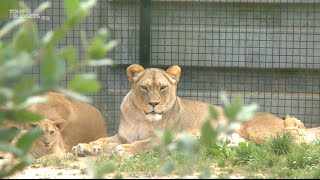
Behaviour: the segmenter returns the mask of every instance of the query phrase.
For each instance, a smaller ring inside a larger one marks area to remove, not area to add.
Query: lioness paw
[[[114,150],[113,153],[117,155],[118,156],[122,157],[124,156],[131,157],[133,154],[133,149],[131,145],[129,144],[122,144],[118,145]]]
[[[72,148],[72,153],[76,156],[83,157],[93,155],[95,155],[95,153],[93,153],[93,149],[92,148],[89,144],[83,143],[79,143],[79,144],[73,147]]]

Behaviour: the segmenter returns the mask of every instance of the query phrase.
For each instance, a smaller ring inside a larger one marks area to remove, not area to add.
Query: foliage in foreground
[[[284,150],[283,153],[274,153],[275,141],[286,142],[283,136],[278,137],[270,140],[261,145],[249,144],[244,144],[234,147],[226,147],[229,153],[227,157],[222,153],[210,153],[206,147],[201,146],[198,152],[198,159],[191,162],[190,158],[186,156],[183,152],[177,151],[173,151],[164,155],[161,151],[146,152],[142,154],[131,157],[121,158],[114,156],[101,155],[96,158],[92,167],[106,168],[104,172],[92,172],[96,177],[103,178],[126,178],[133,177],[140,178],[144,177],[148,178],[157,177],[173,177],[177,178],[181,177],[190,176],[197,178],[209,177],[214,178],[228,178],[232,177],[245,178],[258,178],[262,179],[269,178],[275,179],[308,178],[316,179],[320,178],[320,156],[318,152],[320,143],[295,145],[291,143],[285,144],[290,150],[288,151]],[[44,166],[54,166],[74,169],[73,164],[78,162],[78,157],[68,158],[55,157],[48,160],[42,160],[38,162]],[[104,173],[112,171],[114,172],[106,176]],[[217,142],[222,144],[227,142],[219,140]],[[85,174],[88,169],[82,169]],[[172,165],[167,162],[174,162]],[[163,172],[170,169],[170,172]]]
[[[36,9],[32,12],[22,1],[14,0],[0,0],[0,13],[1,17],[8,17],[7,22],[0,30],[0,152],[10,153],[14,159],[0,167],[0,178],[8,176],[32,163],[32,158],[28,154],[35,139],[41,135],[41,129],[32,129],[18,139],[16,144],[10,144],[11,139],[19,133],[19,129],[9,127],[9,125],[37,121],[41,119],[41,115],[25,110],[28,106],[34,103],[46,101],[46,98],[41,98],[37,95],[50,91],[55,91],[63,93],[68,97],[74,98],[83,101],[90,102],[90,99],[82,94],[96,92],[100,89],[100,84],[95,73],[77,74],[68,82],[67,89],[60,86],[60,80],[64,78],[71,71],[78,70],[83,67],[92,67],[106,65],[110,65],[114,62],[106,57],[108,52],[116,45],[116,41],[107,41],[108,37],[108,33],[106,28],[101,28],[88,43],[83,30],[82,35],[83,45],[85,48],[85,59],[78,61],[78,50],[71,45],[59,48],[56,47],[60,41],[64,36],[84,19],[88,15],[95,4],[97,0],[88,0],[84,1],[76,0],[68,0],[64,1],[64,6],[66,17],[64,23],[56,29],[48,31],[43,37],[39,38],[37,25],[32,18],[27,18],[9,19],[9,12],[12,10],[17,10],[26,14],[40,14],[50,7],[50,2],[44,2]],[[28,73],[32,72],[32,67],[39,64],[40,70],[40,83],[36,82]]]

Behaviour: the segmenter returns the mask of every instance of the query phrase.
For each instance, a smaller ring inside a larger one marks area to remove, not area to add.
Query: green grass
[[[187,175],[194,175],[197,177],[207,177],[211,175],[218,177],[227,178],[232,175],[248,178],[274,178],[282,178],[286,179],[293,178],[320,178],[320,152],[319,154],[320,143],[312,144],[304,144],[296,145],[290,142],[286,136],[280,136],[275,139],[271,139],[262,145],[248,144],[240,144],[239,147],[229,148],[227,157],[225,153],[226,149],[213,153],[207,149],[203,148],[191,158],[185,156],[179,152],[164,153],[156,152],[148,152],[131,157],[122,158],[114,156],[100,156],[95,159],[95,166],[99,167],[105,164],[112,164],[114,167],[111,177],[119,179],[130,177],[139,177],[170,176],[181,177]],[[68,157],[64,158],[52,157],[38,162],[44,166],[57,166],[63,168],[80,169],[82,173],[86,173],[86,169],[81,168],[71,163],[77,162],[77,158]]]

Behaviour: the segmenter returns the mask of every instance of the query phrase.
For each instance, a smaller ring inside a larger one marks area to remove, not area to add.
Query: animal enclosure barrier
[[[219,95],[219,91],[225,91],[231,97],[238,95],[242,96],[245,104],[256,102],[261,106],[259,110],[272,113],[280,117],[289,114],[303,121],[307,127],[320,126],[320,0],[169,0],[100,0],[89,17],[82,24],[70,33],[60,42],[60,46],[75,45],[82,54],[84,50],[81,44],[79,28],[85,29],[89,39],[93,36],[97,29],[103,26],[107,27],[112,37],[120,42],[119,46],[109,55],[118,64],[114,67],[85,68],[80,71],[85,72],[95,71],[99,73],[99,79],[101,83],[101,92],[94,94],[88,94],[93,98],[94,106],[101,110],[107,121],[109,134],[115,134],[118,128],[120,103],[130,88],[126,76],[126,66],[137,62],[145,67],[157,67],[165,69],[171,65],[178,64],[182,69],[182,74],[178,88],[178,95],[190,99],[198,100],[217,105],[222,105]],[[49,17],[49,20],[37,19],[41,38],[47,30],[60,26],[64,18],[63,0],[53,0],[50,8],[45,11],[44,15]],[[43,1],[39,0],[24,0],[33,10]],[[39,67],[35,66],[31,72],[37,80],[41,81],[39,74]],[[71,72],[61,84],[65,86],[76,72]]]

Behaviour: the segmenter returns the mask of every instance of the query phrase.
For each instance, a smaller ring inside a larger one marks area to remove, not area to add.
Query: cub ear
[[[144,69],[141,65],[137,64],[133,64],[128,67],[126,73],[127,71],[127,76],[129,81],[132,82],[134,78],[135,77],[139,74],[144,71]]]
[[[181,69],[178,65],[174,65],[170,67],[166,70],[166,71],[169,76],[177,83],[179,80],[181,73]]]
[[[292,117],[288,114],[286,115],[280,119],[287,120],[285,119],[290,118]]]
[[[54,121],[54,125],[60,130],[58,131],[62,131],[64,128],[66,124],[66,121],[63,119],[57,119],[55,120]]]

